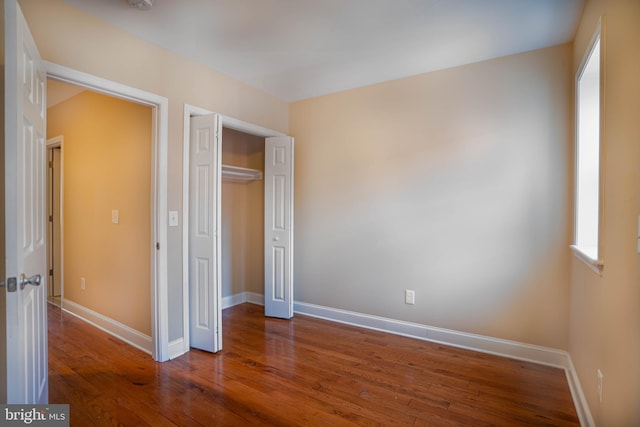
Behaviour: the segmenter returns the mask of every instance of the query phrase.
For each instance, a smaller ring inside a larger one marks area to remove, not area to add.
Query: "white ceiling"
[[[155,0],[153,8],[147,12],[130,8],[125,0],[62,0],[67,3],[138,36],[288,101],[297,100],[380,82],[560,44],[573,40],[585,0]]]

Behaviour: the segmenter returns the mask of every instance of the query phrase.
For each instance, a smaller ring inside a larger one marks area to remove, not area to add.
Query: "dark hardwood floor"
[[[156,363],[148,355],[53,307],[49,307],[49,343],[50,403],[70,403],[71,426],[123,425],[128,426],[184,426],[188,425],[219,426],[394,426],[525,426],[534,425],[575,426],[579,424],[565,376],[562,370],[343,325],[299,315],[290,321],[263,318],[261,306],[243,304],[223,311],[223,352],[214,354],[194,350],[170,362]]]

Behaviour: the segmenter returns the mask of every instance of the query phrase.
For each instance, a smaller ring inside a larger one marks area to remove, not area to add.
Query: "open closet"
[[[264,302],[266,316],[288,319],[293,316],[293,138],[271,130],[191,107],[185,106],[185,223],[185,285],[185,345],[182,351],[186,352],[191,347],[214,352],[222,350],[222,309],[245,301]]]
[[[240,301],[247,301],[247,295],[263,294],[264,286],[264,138],[223,127],[221,154],[222,166],[221,175],[221,292],[223,309]]]

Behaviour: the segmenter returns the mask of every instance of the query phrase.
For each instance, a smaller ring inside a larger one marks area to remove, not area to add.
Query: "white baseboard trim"
[[[517,359],[562,368],[566,367],[568,354],[564,351],[479,335],[386,318],[311,304],[296,302],[294,306],[294,312],[333,321],[366,328],[429,341]]]
[[[264,296],[265,295],[251,292],[245,292],[246,298],[246,302],[247,302],[259,305],[264,306]]]
[[[117,321],[85,307],[68,299],[62,301],[63,310],[88,323],[148,354],[152,355],[153,341],[151,337]]]
[[[264,296],[260,294],[249,292],[243,292],[241,293],[232,295],[222,298],[222,309],[224,309],[247,302],[260,305],[264,305]],[[190,350],[188,345],[183,337],[181,337],[170,342],[168,351],[170,360],[174,359],[186,353]]]
[[[185,346],[185,341],[183,337],[179,338],[169,342],[169,349],[168,347],[169,355],[169,359],[171,360],[176,358],[184,354],[189,351],[189,348]]]
[[[408,322],[328,307],[294,301],[294,312],[305,315],[350,325],[442,344],[554,367],[564,369],[570,390],[581,425],[585,427],[594,427],[595,425],[570,356],[566,351],[507,340]],[[244,292],[223,298],[222,305],[223,309],[247,302],[255,304],[264,305],[264,295],[250,292]]]
[[[349,311],[334,308],[299,302],[294,302],[294,312],[297,313],[327,320],[427,341],[463,348],[510,358],[564,369],[581,425],[587,427],[593,427],[594,423],[572,362],[570,356],[566,351],[507,340],[451,330]]]
[[[232,295],[222,298],[222,310],[247,302],[259,305],[264,305],[264,295],[252,292],[244,292]]]
[[[246,302],[246,297],[244,292],[224,297],[222,299],[222,308],[223,310],[243,303]]]
[[[595,427],[596,425],[591,413],[577,374],[570,356],[568,360],[569,366],[565,370],[567,380],[570,390],[580,422],[581,426],[588,427]]]

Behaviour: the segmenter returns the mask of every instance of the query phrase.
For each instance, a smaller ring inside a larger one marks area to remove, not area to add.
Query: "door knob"
[[[41,282],[41,275],[39,274],[34,275],[30,277],[28,277],[24,274],[22,274],[20,278],[20,288],[21,290],[25,288],[26,286],[30,284],[34,286],[39,286]]]

